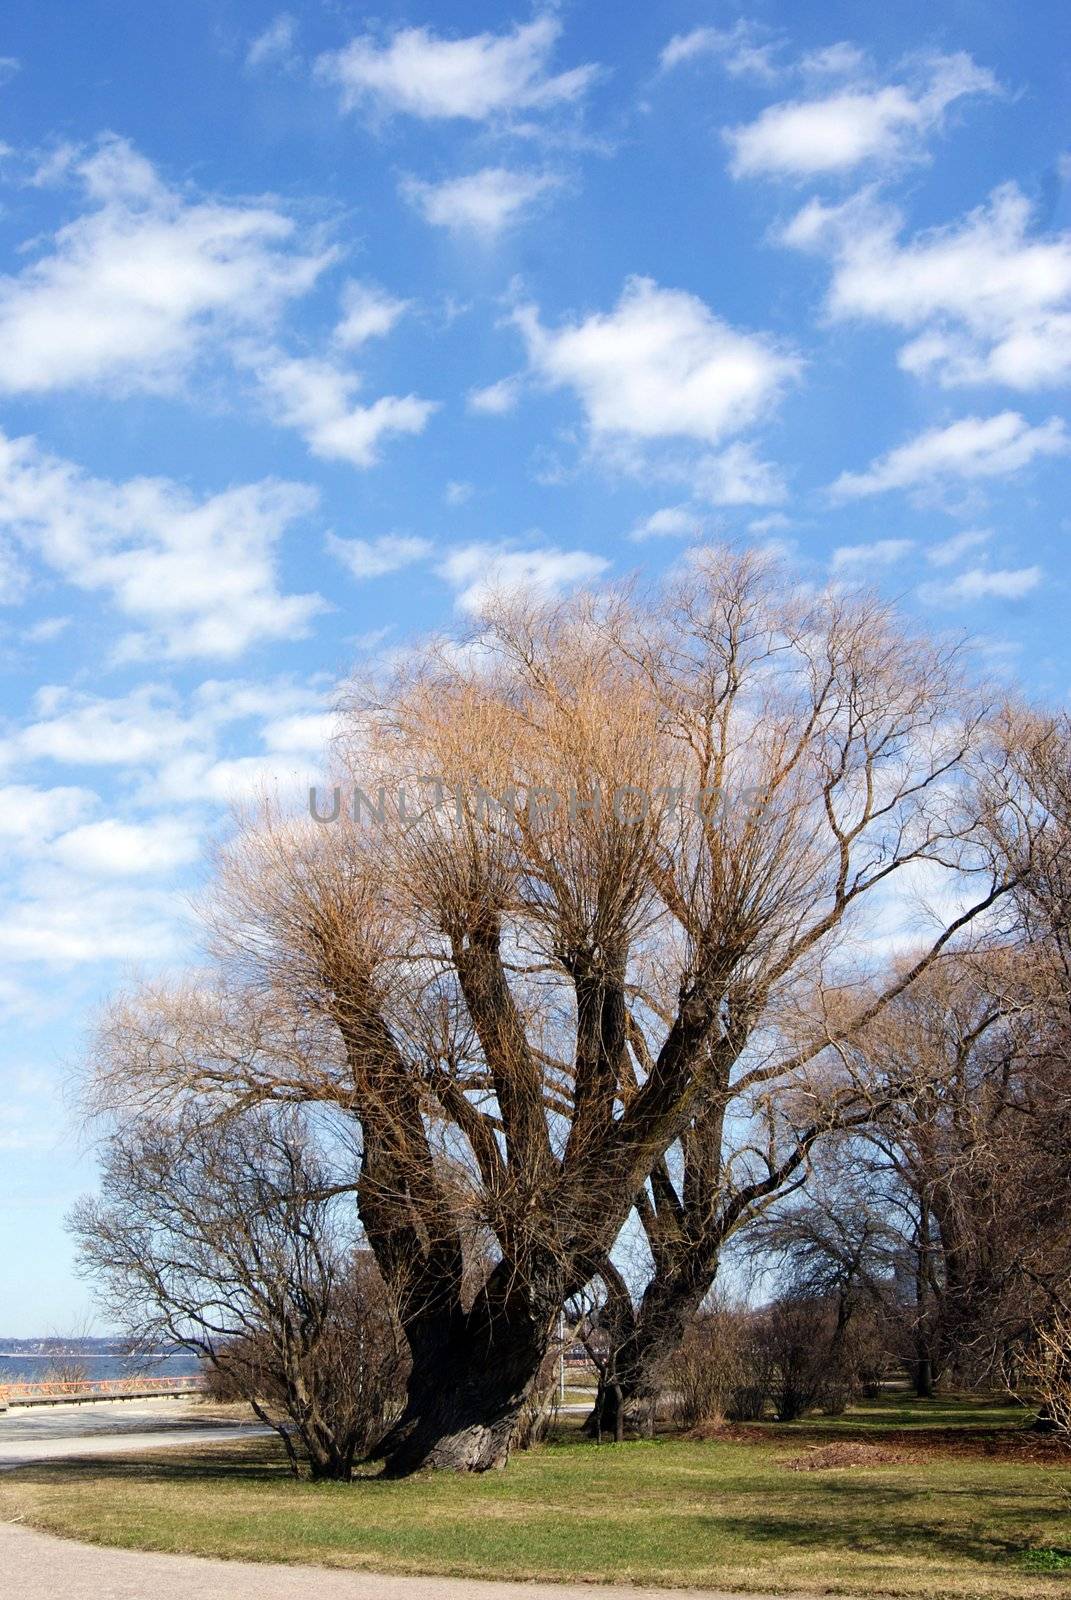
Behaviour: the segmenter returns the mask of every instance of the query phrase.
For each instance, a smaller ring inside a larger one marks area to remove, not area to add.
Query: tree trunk
[[[622,1391],[619,1382],[608,1380],[604,1374],[600,1376],[595,1402],[591,1412],[585,1420],[583,1432],[600,1444],[607,1433],[616,1439],[619,1432],[624,1433],[624,1411]]]
[[[557,1303],[533,1309],[527,1297],[521,1307],[491,1303],[484,1291],[468,1314],[427,1321],[410,1332],[413,1366],[405,1411],[384,1444],[384,1477],[402,1477],[424,1470],[483,1471],[505,1467],[522,1409],[537,1379],[552,1339]]]
[[[600,1395],[602,1432],[616,1431],[643,1408],[651,1409],[663,1386],[666,1367],[681,1345],[685,1331],[714,1284],[718,1264],[684,1258],[675,1273],[657,1273],[648,1286],[637,1315],[608,1360],[608,1370],[614,1376]],[[595,1417],[589,1418],[589,1431],[594,1431]]]

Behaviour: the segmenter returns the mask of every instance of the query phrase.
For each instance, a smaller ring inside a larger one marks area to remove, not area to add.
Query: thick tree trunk
[[[615,1380],[601,1381],[593,1410],[585,1422],[583,1430],[600,1444],[611,1438],[616,1444],[624,1441],[627,1424],[637,1427],[637,1418],[629,1410],[622,1384]]]
[[[505,1467],[522,1409],[535,1383],[552,1338],[558,1303],[532,1305],[527,1296],[520,1305],[490,1301],[484,1292],[469,1313],[423,1320],[419,1328],[410,1330],[413,1365],[405,1411],[384,1444],[384,1476],[400,1477],[424,1470],[481,1471]]]
[[[617,1432],[628,1422],[638,1431],[647,1431],[655,1403],[664,1386],[667,1365],[680,1347],[687,1328],[713,1286],[717,1270],[717,1262],[683,1258],[676,1271],[657,1274],[648,1287],[634,1321],[610,1355],[608,1370],[614,1377],[601,1388],[597,1405],[602,1404],[598,1420],[594,1411],[586,1426],[591,1433],[600,1422],[603,1434]]]

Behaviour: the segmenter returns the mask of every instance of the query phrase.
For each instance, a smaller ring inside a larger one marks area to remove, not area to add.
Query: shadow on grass
[[[398,1488],[398,1480],[382,1478],[380,1462],[357,1463],[352,1481],[312,1480],[304,1467],[300,1478],[294,1478],[281,1443],[264,1438],[249,1442],[229,1443],[217,1447],[201,1445],[187,1453],[177,1450],[141,1455],[68,1457],[28,1464],[12,1470],[13,1482],[56,1486],[59,1482],[74,1487],[87,1484],[189,1485],[195,1483],[258,1484],[283,1487],[338,1487],[364,1490],[376,1487]]]
[[[816,1516],[812,1508],[797,1515],[774,1512],[760,1516],[721,1515],[706,1519],[712,1531],[740,1538],[757,1549],[764,1547],[770,1552],[841,1551],[883,1558],[923,1551],[942,1556],[952,1563],[967,1561],[986,1565],[1024,1555],[1037,1540],[1038,1524],[1059,1518],[1055,1494],[1050,1508],[1043,1503],[1050,1496],[1036,1485],[1020,1489],[1001,1485],[998,1501],[988,1500],[984,1521],[966,1519],[959,1502],[978,1499],[978,1487],[933,1487],[882,1483],[869,1479],[823,1483],[822,1487],[830,1496],[827,1514]],[[918,1515],[912,1518],[908,1508],[918,1502]]]
[[[71,1457],[26,1465],[13,1470],[12,1479],[21,1483],[55,1484],[59,1480],[74,1485],[87,1482],[141,1482],[186,1483],[196,1481],[293,1482],[281,1445],[277,1457],[262,1445],[256,1451],[232,1447],[225,1449],[202,1448],[188,1454],[169,1452],[168,1456],[121,1457],[97,1456]]]

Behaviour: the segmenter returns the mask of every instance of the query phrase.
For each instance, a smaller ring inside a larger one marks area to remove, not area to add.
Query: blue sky
[[[189,897],[232,800],[270,776],[299,785],[316,772],[336,681],[357,661],[385,661],[423,629],[465,626],[487,583],[558,589],[594,578],[669,569],[705,536],[776,544],[807,584],[873,582],[936,629],[970,633],[986,670],[1056,702],[1069,694],[1065,390],[1071,374],[1071,166],[1067,8],[983,3],[621,6],[598,0],[512,12],[487,4],[271,4],[209,0],[162,8],[134,0],[9,0],[0,27],[0,1068],[0,1334],[69,1329],[85,1311],[61,1220],[94,1171],[70,1110],[70,1086],[99,998],[132,974],[181,962],[190,950]]]

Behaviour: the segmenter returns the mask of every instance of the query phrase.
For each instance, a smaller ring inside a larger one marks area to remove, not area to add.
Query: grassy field
[[[287,1476],[273,1443],[258,1441],[153,1457],[103,1458],[28,1468],[0,1477],[0,1515],[80,1539],[125,1546],[261,1560],[299,1561],[401,1572],[604,1581],[869,1595],[1036,1596],[1067,1592],[1071,1581],[1071,1473],[1068,1462],[1027,1449],[1002,1426],[1022,1414],[978,1404],[887,1402],[862,1407],[844,1419],[751,1429],[707,1442],[669,1438],[600,1448],[567,1439],[515,1457],[506,1473],[473,1478],[437,1477],[394,1484],[365,1479],[349,1486],[296,1483]],[[948,1430],[957,1447],[944,1449],[934,1428]]]
[[[946,1429],[969,1430],[968,1437],[977,1430],[1016,1429],[1033,1418],[1021,1406],[997,1396],[955,1396],[921,1400],[904,1391],[890,1390],[876,1400],[864,1401],[852,1407],[839,1418],[811,1418],[796,1427],[843,1435],[864,1437],[877,1430],[924,1429]]]

